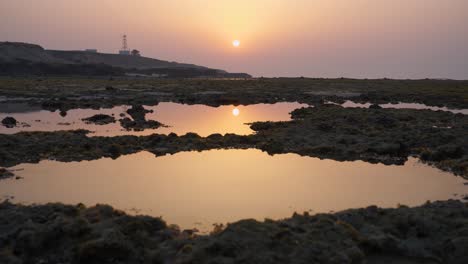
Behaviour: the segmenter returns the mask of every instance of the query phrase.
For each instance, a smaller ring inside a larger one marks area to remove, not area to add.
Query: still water
[[[146,120],[156,120],[168,126],[155,129],[148,129],[144,131],[125,131],[118,122],[106,125],[86,124],[82,119],[98,114],[113,115],[117,120],[121,118],[119,114],[126,113],[130,106],[120,106],[109,109],[75,109],[68,111],[66,116],[62,117],[59,112],[53,112],[42,110],[26,111],[25,104],[21,105],[21,111],[18,111],[18,106],[5,109],[0,114],[0,121],[7,116],[11,116],[21,123],[18,127],[8,128],[0,125],[0,133],[9,134],[25,131],[50,131],[80,129],[86,129],[94,132],[90,136],[144,135],[156,133],[161,134],[168,134],[172,132],[181,135],[190,132],[194,132],[202,136],[207,136],[214,133],[233,133],[241,135],[250,134],[254,132],[245,124],[257,121],[285,121],[290,120],[290,112],[298,108],[304,107],[308,105],[295,103],[257,104],[245,106],[228,106],[212,107],[204,105],[188,105],[173,103],[161,103],[155,106],[145,106],[145,108],[154,112],[146,115]]]
[[[373,204],[385,207],[394,207],[398,204],[419,205],[429,200],[455,198],[454,194],[465,195],[468,190],[463,179],[422,164],[412,158],[403,166],[390,166],[360,162],[340,162],[288,154],[270,156],[258,150],[215,150],[200,152],[186,152],[158,157],[146,152],[123,156],[115,160],[105,158],[98,160],[66,163],[53,161],[43,161],[38,164],[24,164],[13,167],[18,175],[25,178],[20,180],[9,179],[0,182],[0,197],[14,197],[13,202],[34,203],[61,202],[75,204],[82,202],[87,205],[106,203],[132,214],[145,214],[162,217],[169,223],[178,225],[184,228],[196,228],[204,232],[211,230],[213,223],[226,223],[247,218],[262,220],[266,218],[278,219],[291,216],[295,211],[326,212],[366,206]]]

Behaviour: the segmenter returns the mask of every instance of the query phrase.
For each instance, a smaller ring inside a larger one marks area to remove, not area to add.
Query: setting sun
[[[468,61],[468,0],[165,0],[78,0],[0,0],[0,260],[0,264],[50,262],[74,263],[233,262],[282,264],[287,261],[297,263],[468,263]]]

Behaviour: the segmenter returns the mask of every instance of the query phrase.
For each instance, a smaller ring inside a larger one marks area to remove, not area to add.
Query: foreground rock
[[[114,117],[109,115],[101,114],[97,114],[95,115],[87,118],[81,119],[84,121],[89,124],[106,125],[112,123],[113,123],[116,121]]]
[[[18,122],[17,121],[15,118],[11,117],[5,117],[2,121],[2,125],[8,128],[12,128],[16,126]]]
[[[146,114],[154,112],[151,110],[147,110],[141,105],[135,105],[131,108],[126,111],[133,118],[131,119],[127,117],[119,120],[122,127],[127,130],[142,131],[146,129],[155,129],[164,125],[159,122],[154,120],[146,120]]]
[[[147,113],[151,113],[154,111],[150,110],[146,110],[142,105],[133,105],[132,108],[128,109],[127,112],[133,119],[133,120],[138,122],[145,121],[146,119],[146,117],[145,117]]]
[[[163,124],[159,122],[154,120],[136,121],[132,120],[129,118],[124,118],[119,120],[120,123],[123,128],[127,130],[142,131],[146,129],[156,129],[162,126],[163,126]]]
[[[295,214],[290,218],[276,221],[268,220],[261,222],[253,220],[243,220],[215,230],[209,236],[198,236],[189,230],[181,231],[175,226],[168,226],[162,219],[143,216],[129,216],[108,206],[102,205],[86,208],[82,205],[72,206],[53,204],[37,206],[22,206],[4,202],[0,206],[0,263],[140,263],[341,263],[468,263],[468,207],[466,203],[451,201],[428,203],[420,207],[410,208],[402,206],[396,209],[381,209],[373,206],[363,209],[349,210],[333,214],[303,215]]]

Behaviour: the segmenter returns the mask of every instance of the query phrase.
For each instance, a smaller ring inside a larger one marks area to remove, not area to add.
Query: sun
[[[240,110],[238,108],[234,108],[232,111],[232,113],[234,116],[238,116],[240,114]]]
[[[232,43],[233,46],[235,47],[239,47],[240,45],[240,41],[238,40],[234,40]]]

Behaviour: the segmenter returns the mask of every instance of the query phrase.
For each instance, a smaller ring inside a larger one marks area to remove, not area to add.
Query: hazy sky
[[[130,48],[139,49],[143,55],[173,61],[188,62],[235,72],[246,72],[259,76],[361,77],[423,78],[427,77],[468,79],[468,0],[236,0],[0,0],[0,41],[17,41],[35,43],[49,49],[75,49],[96,48],[103,52],[115,53],[121,46],[121,35],[127,34]],[[235,38],[241,41],[240,48],[234,48],[231,43]]]

